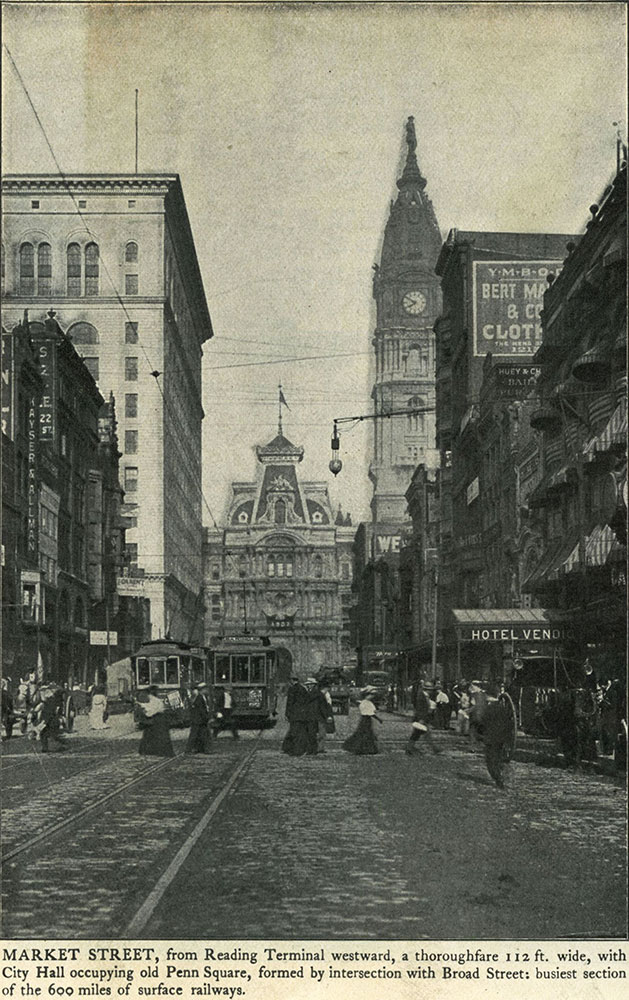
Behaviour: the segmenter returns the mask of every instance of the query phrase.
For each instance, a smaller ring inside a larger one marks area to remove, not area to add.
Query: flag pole
[[[278,389],[278,401],[279,415],[278,426],[279,430],[278,432],[281,436],[282,432],[282,386],[279,382]]]
[[[136,87],[135,92],[135,173],[137,176],[138,170],[138,90]]]

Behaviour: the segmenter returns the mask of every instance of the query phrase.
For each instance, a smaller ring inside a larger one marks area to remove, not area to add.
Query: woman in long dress
[[[93,730],[100,730],[109,728],[109,725],[105,718],[107,711],[107,698],[102,688],[96,688],[93,695],[89,717],[90,728]]]
[[[372,687],[368,687],[361,692],[363,697],[359,704],[360,721],[355,731],[343,744],[343,749],[355,755],[372,755],[379,753],[378,741],[373,726],[373,718],[382,724],[382,720],[376,715],[376,706],[371,699],[376,690]]]
[[[166,708],[164,702],[158,695],[158,689],[155,685],[148,688],[148,699],[140,705],[142,714],[141,719],[142,736],[139,746],[139,754],[144,755],[170,757],[175,756],[170,736],[169,725],[165,712]]]

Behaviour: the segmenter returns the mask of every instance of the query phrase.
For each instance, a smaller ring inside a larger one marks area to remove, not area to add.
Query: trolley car
[[[192,687],[196,684],[207,681],[208,677],[207,653],[204,649],[196,648],[165,638],[145,642],[131,658],[134,682],[136,706],[136,722],[141,711],[136,703],[141,703],[149,687],[155,685],[166,706],[170,726],[185,726],[190,724],[190,696]]]
[[[232,717],[240,728],[269,728],[275,725],[277,706],[276,675],[276,651],[267,638],[240,636],[223,636],[216,640],[209,654],[211,681],[215,692],[229,686],[232,698]]]

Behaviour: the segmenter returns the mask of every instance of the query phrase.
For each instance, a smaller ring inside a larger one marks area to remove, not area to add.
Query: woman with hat
[[[376,715],[376,707],[372,699],[377,689],[369,685],[361,691],[362,699],[359,704],[360,721],[355,731],[343,744],[343,749],[355,755],[372,755],[379,753],[378,741],[373,726],[373,718],[382,724],[382,720]]]
[[[159,688],[155,685],[151,685],[148,689],[148,699],[138,704],[142,714],[140,724],[142,731],[142,737],[138,748],[140,755],[174,757],[174,752],[170,736],[168,719],[166,715],[166,707],[164,701],[159,695]]]

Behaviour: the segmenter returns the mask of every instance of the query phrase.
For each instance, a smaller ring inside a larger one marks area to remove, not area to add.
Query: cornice
[[[150,191],[163,194],[167,193],[171,185],[178,182],[178,174],[149,174],[127,175],[105,174],[82,174],[62,177],[57,175],[5,175],[2,179],[2,189],[4,193],[46,191],[89,191],[112,192],[132,190]]]

